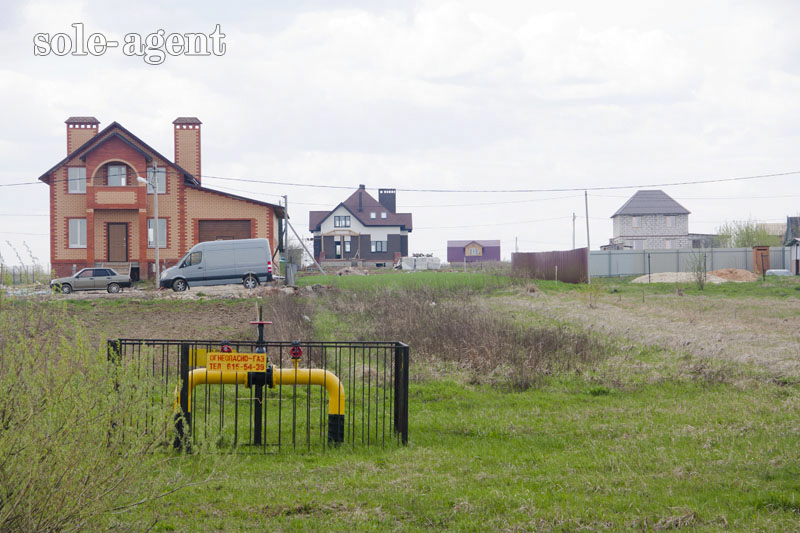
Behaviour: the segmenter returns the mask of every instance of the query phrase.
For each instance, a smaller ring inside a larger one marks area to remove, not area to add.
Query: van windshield
[[[187,254],[187,255],[180,266],[185,267],[200,264],[202,260],[202,252],[198,251]]]

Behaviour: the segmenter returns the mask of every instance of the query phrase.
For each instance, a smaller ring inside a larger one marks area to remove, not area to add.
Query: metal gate
[[[398,342],[288,342],[266,341],[259,345],[252,341],[208,341],[186,340],[119,339],[108,342],[109,359],[124,365],[132,365],[144,383],[151,383],[153,401],[175,402],[178,414],[176,418],[176,445],[179,440],[188,445],[217,449],[234,448],[240,451],[271,453],[288,446],[295,450],[323,449],[332,445],[329,438],[331,430],[340,432],[342,446],[387,446],[408,443],[408,416],[409,346]],[[291,374],[293,359],[300,369],[319,369],[337,376],[344,393],[343,428],[329,428],[327,390],[310,384],[278,384],[272,387],[249,386],[241,383],[217,384],[204,380],[189,391],[190,373],[199,369],[207,374],[205,354],[220,350],[223,346],[237,353],[255,352],[265,347],[268,359],[276,370]],[[141,424],[153,424],[146,415],[139,418]]]

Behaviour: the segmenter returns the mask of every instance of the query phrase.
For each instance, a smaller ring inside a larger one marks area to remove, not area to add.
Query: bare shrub
[[[0,531],[49,531],[69,529],[140,528],[147,524],[128,523],[128,518],[117,514],[132,506],[145,505],[177,480],[180,474],[170,474],[164,462],[181,459],[154,452],[167,441],[172,413],[171,406],[154,403],[145,379],[137,377],[135,369],[107,362],[106,353],[90,346],[79,326],[68,319],[63,307],[55,312],[52,307],[6,300],[0,310],[0,466]]]
[[[562,327],[532,327],[501,316],[480,302],[465,295],[444,299],[435,297],[433,292],[423,289],[412,291],[386,291],[348,301],[338,299],[330,301],[338,315],[354,314],[363,327],[359,338],[363,340],[397,340],[411,345],[415,360],[444,361],[450,362],[474,373],[476,381],[505,383],[515,390],[524,390],[535,385],[544,376],[581,369],[604,357],[607,350],[604,345],[591,336]]]
[[[313,332],[310,318],[313,313],[312,307],[306,299],[280,293],[275,293],[263,300],[263,316],[272,322],[265,331],[265,335],[268,339],[284,341],[304,340],[312,338]],[[252,326],[247,325],[248,332],[246,338],[252,335]]]

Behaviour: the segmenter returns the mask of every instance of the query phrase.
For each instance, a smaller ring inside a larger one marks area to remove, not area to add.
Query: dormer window
[[[124,165],[108,165],[107,170],[108,168],[107,185],[113,187],[123,187],[127,185],[127,167]]]
[[[381,219],[386,219],[387,217],[387,213],[385,212],[381,212]]]
[[[370,214],[370,218],[372,219],[376,219],[376,212],[371,212]]]

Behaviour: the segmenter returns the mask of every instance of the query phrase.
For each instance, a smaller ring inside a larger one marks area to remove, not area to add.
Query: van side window
[[[189,255],[184,263],[184,266],[190,266],[199,264],[202,260],[202,252],[194,252]]]

